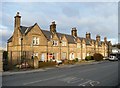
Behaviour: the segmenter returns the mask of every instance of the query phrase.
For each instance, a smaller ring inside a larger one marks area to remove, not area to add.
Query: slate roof
[[[28,27],[24,26],[20,26],[20,30],[22,34],[26,34],[38,23],[36,23],[32,26]]]
[[[48,40],[50,40],[52,33],[51,32],[46,30],[42,30],[43,34],[45,35]]]
[[[85,39],[86,43],[86,45],[91,45],[91,41],[93,40],[90,39]]]
[[[74,37],[71,35],[65,35],[68,41],[68,43],[73,43],[74,45],[75,41],[75,37]]]
[[[22,26],[20,26],[20,30],[23,35],[28,27]]]
[[[76,38],[74,36],[62,33],[57,33],[59,32],[56,33],[59,38],[59,39],[64,35],[65,35],[68,41],[68,43],[73,44],[77,43],[76,42]],[[20,29],[21,33],[26,35],[37,23],[36,23],[32,26],[28,27],[24,26],[20,26]],[[50,31],[46,30],[42,30],[43,33],[47,39],[48,40],[50,40],[52,33]],[[81,40],[85,39],[86,45],[91,45],[91,41],[95,41],[94,42],[96,41],[92,39],[88,39],[81,37],[76,37],[79,38]],[[8,40],[8,42],[11,42],[12,41],[12,37],[14,36],[11,36]],[[100,43],[97,45],[101,45],[101,41]]]
[[[57,35],[59,38],[59,39],[64,35],[65,35],[68,41],[68,43],[75,43],[75,38],[71,35],[61,33],[57,33]],[[42,30],[42,31],[48,40],[50,40],[52,33],[51,32],[46,30]]]
[[[20,31],[21,33],[26,35],[37,23],[36,23],[32,26],[28,27],[24,26],[20,26]],[[8,42],[12,42],[12,37],[14,36],[11,36],[8,40]]]

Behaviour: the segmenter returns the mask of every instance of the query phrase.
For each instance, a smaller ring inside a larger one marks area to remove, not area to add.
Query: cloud
[[[2,18],[2,25],[4,27],[0,27],[0,31],[2,31],[3,38],[2,41],[4,44],[4,45],[6,44],[6,40],[11,36],[14,28],[14,17],[17,11],[19,11],[21,16],[21,25],[28,26],[30,26],[37,22],[42,29],[46,29],[49,30],[49,26],[51,22],[55,20],[57,24],[57,31],[60,32],[68,34],[71,34],[71,29],[72,27],[76,27],[78,30],[78,35],[81,37],[85,37],[85,33],[87,32],[91,32],[92,38],[95,38],[96,35],[99,34],[103,37],[101,37],[102,40],[104,36],[106,36],[114,42],[117,40],[118,26],[118,21],[117,23],[118,15],[118,7],[117,3],[105,3],[100,2],[102,3],[82,2],[83,3],[75,2],[66,2],[62,3],[52,2],[27,2],[21,3],[17,2],[11,3],[13,2],[4,2],[2,5],[2,17],[0,14],[0,18]]]
[[[64,14],[69,17],[74,17],[79,15],[79,10],[76,8],[68,7],[64,7],[62,10],[63,14]]]
[[[118,25],[117,20],[117,15],[112,15],[114,16],[110,16],[106,18],[103,16],[96,17],[96,16],[92,18],[88,17],[89,18],[81,18],[80,21],[80,25],[82,28],[83,30],[84,28],[84,31],[92,32],[94,34],[101,34],[103,36],[113,37],[117,37],[118,29],[117,30]]]
[[[0,47],[6,48],[6,44],[8,39],[12,34],[12,31],[8,31],[8,28],[6,26],[0,25]]]
[[[120,0],[74,0],[76,1],[72,0],[29,0],[30,3],[31,2],[118,2]],[[1,2],[28,2],[28,1],[22,0],[18,0],[20,1],[16,0],[4,0]]]

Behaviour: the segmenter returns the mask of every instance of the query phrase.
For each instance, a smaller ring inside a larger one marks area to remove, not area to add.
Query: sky
[[[36,22],[41,27],[39,28],[46,30],[50,30],[49,27],[52,21],[55,21],[57,25],[57,32],[69,34],[71,34],[71,30],[74,26],[75,27],[77,28],[78,36],[81,37],[85,37],[86,32],[90,32],[93,39],[95,39],[97,34],[99,34],[101,37],[102,42],[105,36],[108,40],[112,42],[112,44],[118,43],[118,3],[116,2],[9,2],[5,0],[5,1],[0,3],[0,5],[2,8],[2,10],[0,10],[0,19],[2,19],[2,22],[0,22],[0,47],[6,49],[7,41],[12,35],[14,30],[14,17],[16,14],[16,12],[19,12],[21,16],[21,25],[26,26],[31,26],[35,24]]]

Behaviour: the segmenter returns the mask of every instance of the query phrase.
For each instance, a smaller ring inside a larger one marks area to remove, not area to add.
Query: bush
[[[75,58],[74,60],[68,60],[68,64],[75,64],[76,60],[75,62]]]
[[[93,56],[86,56],[85,59],[86,61],[93,60],[94,60]]]
[[[93,57],[94,57],[94,60],[99,61],[103,60],[103,58],[102,54],[98,53],[95,53]]]
[[[75,62],[78,62],[78,58],[75,58]]]

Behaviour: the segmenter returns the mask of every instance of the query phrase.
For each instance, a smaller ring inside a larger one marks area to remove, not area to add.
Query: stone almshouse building
[[[19,12],[17,12],[16,16],[13,18],[15,18],[14,31],[12,36],[8,39],[7,46],[9,61],[14,64],[18,63],[21,59],[21,58],[25,56],[29,59],[31,59],[32,55],[37,56],[40,61],[48,61],[52,59],[58,59],[58,60],[62,59],[67,59],[71,60],[77,58],[80,60],[83,59],[85,59],[86,56],[92,55],[95,53],[100,53],[104,56],[108,56],[108,55],[111,51],[111,44],[110,40],[108,43],[106,36],[102,42],[99,35],[96,36],[96,40],[92,39],[91,40],[91,35],[90,33],[86,33],[86,37],[85,38],[79,37],[77,35],[77,30],[76,28],[72,28],[71,33],[71,35],[60,33],[57,32],[55,22],[52,22],[51,26],[50,24],[50,31],[44,30],[41,29],[37,23],[36,23],[32,26],[29,27],[21,26],[21,17],[19,14]]]

